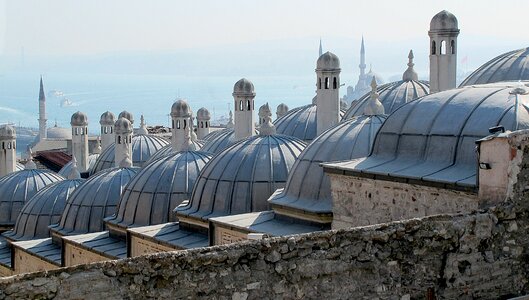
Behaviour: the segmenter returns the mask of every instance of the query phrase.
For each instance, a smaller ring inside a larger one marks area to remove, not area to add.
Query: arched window
[[[11,150],[11,142],[8,142],[8,146],[7,144],[9,150],[10,148]]]
[[[333,79],[333,89],[337,89],[337,79],[335,76]]]
[[[451,54],[455,54],[455,41],[453,40],[451,40]]]
[[[318,89],[321,89],[322,87],[322,85],[321,78],[318,78]]]
[[[5,149],[5,142],[2,142],[2,149]]]
[[[247,100],[247,110],[250,111],[251,109],[251,100]]]
[[[186,129],[187,125],[187,122],[184,118],[183,123],[183,129]]]
[[[131,141],[132,137],[130,135],[128,139],[129,141],[127,142],[131,143]]]
[[[240,100],[239,105],[239,111],[243,111],[243,106],[244,108],[243,103],[243,102],[244,101]]]
[[[204,128],[204,124],[202,120],[200,123],[200,128]]]
[[[16,142],[17,141],[13,142],[13,149],[16,149]]]
[[[110,132],[112,135],[113,131],[113,127],[110,127]]]
[[[118,144],[121,144],[121,136],[118,135]]]
[[[206,129],[207,128],[209,127],[208,122],[205,123],[205,124]]]
[[[432,41],[431,52],[432,55],[435,55],[436,53],[436,42],[434,41]]]
[[[446,55],[447,53],[447,48],[446,41],[444,40],[441,41],[440,50],[440,54],[442,55]]]
[[[325,89],[329,89],[330,83],[329,79],[327,76],[325,79]]]
[[[176,129],[180,129],[180,120],[177,120],[176,123]]]

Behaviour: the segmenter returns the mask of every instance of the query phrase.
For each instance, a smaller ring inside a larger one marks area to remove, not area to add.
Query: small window
[[[112,135],[113,131],[113,127],[110,127],[110,132]]]
[[[338,78],[334,77],[333,82],[333,89],[337,89],[337,79]]]
[[[16,149],[16,142],[13,142],[13,149]]]
[[[451,40],[451,54],[455,54],[456,53],[455,50],[456,52],[455,47],[455,41],[453,40]]]
[[[436,42],[434,41],[432,41],[431,52],[432,55],[435,55],[436,53]]]
[[[321,78],[318,78],[318,89],[321,89],[322,87],[322,85]]]
[[[440,53],[441,55],[445,55],[447,54],[447,50],[446,52],[447,48],[446,41],[444,40],[441,41],[440,49]]]
[[[108,132],[108,127],[104,127],[104,134],[107,134]]]
[[[131,141],[132,137],[130,135],[128,139],[129,141],[127,142],[131,143]]]
[[[187,125],[187,123],[185,119],[183,121],[183,129],[186,129]]]
[[[330,83],[330,81],[328,77],[326,77],[325,80],[325,89],[329,89]]]
[[[239,105],[239,111],[243,111],[243,106],[244,108],[243,103],[243,102],[244,101],[240,100]]]
[[[247,100],[247,110],[250,111],[251,109],[251,100]]]
[[[5,142],[2,142],[2,149],[5,149]]]
[[[121,136],[118,135],[118,144],[121,144]]]
[[[209,127],[208,122],[205,123],[205,124],[206,129],[207,128]]]
[[[172,123],[172,127],[174,130],[175,126],[175,122],[173,118]]]
[[[176,123],[176,129],[180,129],[180,120],[177,120]]]

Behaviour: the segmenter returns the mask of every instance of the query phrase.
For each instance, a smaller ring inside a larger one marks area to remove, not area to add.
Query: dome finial
[[[122,168],[128,168],[132,167],[133,163],[132,160],[131,160],[128,152],[126,152],[124,157],[122,161],[119,163],[119,167]]]
[[[229,118],[228,122],[226,126],[228,128],[232,128],[234,127],[233,114],[231,110],[229,112]]]
[[[32,170],[38,168],[33,160],[33,153],[30,147],[28,147],[28,151],[27,156],[28,154],[28,160],[25,165],[25,169],[28,170]]]
[[[147,130],[143,114],[142,114],[140,118],[140,129],[139,127],[138,134],[141,135],[146,135],[148,134],[148,130]]]
[[[72,168],[70,172],[67,177],[67,179],[79,179],[81,178],[80,173],[78,170],[77,165],[77,161],[75,157],[76,156],[72,156],[72,161],[71,159],[72,167]]]
[[[375,77],[373,77],[371,83],[371,85],[372,89],[370,98],[364,109],[364,115],[368,116],[381,115],[385,114],[384,106],[382,104],[379,99],[379,95],[377,92],[377,85]]]
[[[98,136],[96,140],[96,146],[93,151],[93,154],[101,154],[102,150],[101,145],[101,138]]]
[[[409,61],[407,65],[409,65],[408,66],[407,70],[403,73],[403,81],[413,81],[411,80],[417,81],[418,79],[418,75],[416,71],[415,71],[413,67],[414,67],[413,59],[414,57],[413,52],[411,49],[408,56]]]
[[[276,134],[276,129],[274,125],[271,121],[271,114],[267,114],[262,117],[263,118],[263,122],[260,127],[259,130],[259,134],[262,135],[272,135]],[[268,108],[268,103],[266,105]]]

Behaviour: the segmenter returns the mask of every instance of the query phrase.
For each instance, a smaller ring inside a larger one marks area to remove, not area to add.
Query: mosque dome
[[[15,128],[9,125],[4,125],[0,127],[0,139],[16,139],[16,132]]]
[[[445,10],[443,10],[435,15],[432,19],[430,23],[430,31],[445,30],[457,30],[458,28],[458,21],[456,17],[451,13]]]
[[[48,185],[35,194],[23,207],[17,219],[13,230],[3,234],[7,239],[16,241],[37,239],[49,237],[49,230],[48,226],[54,224],[58,223],[62,214],[68,198],[78,186],[86,180],[82,179],[69,179],[52,183]]]
[[[16,171],[20,171],[25,169],[25,166],[22,164],[18,162],[16,164]]]
[[[73,162],[71,161],[64,165],[58,173],[60,175],[66,177],[70,174],[73,168]],[[94,166],[96,161],[100,154],[92,154],[88,156],[88,170],[91,170]]]
[[[202,107],[197,112],[197,120],[210,120],[211,118],[210,113],[206,108]]]
[[[141,170],[124,189],[123,194],[119,203],[116,215],[106,220],[118,226],[127,227],[132,225],[139,226],[152,225],[175,221],[173,210],[184,200],[190,199],[192,190],[201,170],[211,158],[211,154],[198,151],[183,151],[152,161]]]
[[[529,47],[508,52],[498,56],[481,66],[470,75],[461,83],[460,87],[478,84],[492,83],[506,81],[529,81]]]
[[[356,118],[350,119],[338,124],[322,133],[311,142],[299,156],[292,168],[285,187],[282,191],[274,194],[269,201],[272,205],[287,206],[301,210],[306,210],[314,212],[332,213],[332,208],[330,179],[324,173],[320,163],[334,161],[342,161],[367,156],[370,152],[377,132],[385,120],[385,115],[367,116],[363,115]]]
[[[82,112],[78,111],[71,116],[71,120],[70,124],[73,126],[87,126],[88,124],[88,118],[86,114]]]
[[[151,157],[155,153],[163,147],[170,144],[169,141],[161,137],[153,135],[138,135],[132,137],[132,156],[133,166],[142,167]],[[115,143],[113,143],[105,149],[99,156],[89,174],[94,174],[102,170],[114,167],[115,165],[114,161],[115,157]]]
[[[366,82],[369,83],[371,82],[373,77],[374,77],[378,85],[384,84],[385,82],[383,78],[379,74],[375,72],[370,69],[368,73],[365,74]]]
[[[107,111],[103,113],[100,118],[100,125],[105,125],[110,126],[114,125],[115,121],[115,116],[112,112],[108,111]]]
[[[159,158],[179,152],[180,151],[174,151],[172,145],[168,144],[153,154],[150,158],[147,163],[149,163]],[[194,140],[190,140],[189,150],[198,151],[204,146],[204,142],[199,140]]]
[[[189,203],[176,209],[177,215],[184,215],[195,218],[206,218],[257,211],[262,211],[268,209],[267,199],[276,189],[284,187],[289,172],[298,156],[305,147],[305,143],[296,138],[283,135],[257,135],[242,140],[214,156],[201,172],[193,189],[192,195]]]
[[[317,124],[316,115],[317,107],[315,103],[303,106],[292,109],[287,114],[280,118],[275,120],[274,123],[277,133],[295,137],[300,139],[308,143],[314,139],[317,135]],[[340,118],[344,116],[344,111],[340,110]]]
[[[10,226],[14,224],[18,215],[24,204],[40,190],[44,188],[47,185],[64,179],[65,178],[49,170],[44,170],[27,168],[23,170],[11,173],[0,178],[0,226]]]
[[[235,95],[239,94],[244,95],[255,95],[254,86],[252,82],[245,78],[241,79],[235,83],[233,90],[233,94]]]
[[[72,132],[70,128],[66,128],[58,127],[56,123],[55,126],[47,129],[47,138],[50,139],[67,140],[71,140],[72,138]],[[38,139],[35,140],[38,141]]]
[[[475,149],[475,141],[489,135],[489,128],[502,125],[507,130],[529,129],[529,86],[518,83],[506,82],[471,86],[444,91],[425,96],[400,107],[389,116],[379,131],[374,144],[372,153],[369,157],[349,162],[355,171],[392,177],[407,178],[455,187],[476,188],[477,156]]]
[[[186,100],[182,99],[179,99],[174,102],[171,108],[171,116],[173,117],[184,118],[188,118],[192,116],[192,112],[191,109]]]
[[[235,143],[234,138],[234,128],[225,128],[227,129],[218,130],[214,132],[209,134],[204,140],[205,141],[204,145],[199,149],[202,151],[211,153],[215,154],[220,152],[227,148]],[[256,130],[255,133],[257,135],[260,133]]]
[[[323,54],[318,58],[317,63],[317,69],[320,70],[331,70],[340,69],[340,62],[338,57],[334,54],[328,51],[327,52]]]
[[[61,216],[59,224],[51,229],[61,235],[69,235],[103,231],[104,225],[103,219],[115,213],[121,194],[125,187],[138,172],[140,168],[132,167],[125,168],[117,167],[111,169],[105,170],[92,176],[76,189],[68,199],[64,210]]]
[[[129,112],[125,110],[123,111],[118,115],[118,119],[121,118],[125,118],[130,121],[131,124],[134,124],[134,119],[132,113]]]

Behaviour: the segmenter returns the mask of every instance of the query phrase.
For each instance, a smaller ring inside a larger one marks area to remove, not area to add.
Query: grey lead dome
[[[338,57],[334,54],[328,51],[327,52],[323,54],[318,58],[317,63],[317,69],[320,70],[333,70],[340,69],[340,62]]]
[[[233,95],[255,95],[254,86],[252,82],[245,78],[241,79],[235,83],[233,90]]]
[[[211,116],[210,117],[210,113],[206,108],[202,107],[197,112],[197,120],[210,120]]]
[[[192,116],[192,112],[186,100],[182,99],[179,99],[174,102],[171,108],[171,116],[173,117],[184,118],[188,118]]]
[[[430,31],[445,30],[458,30],[458,21],[456,17],[451,13],[445,10],[443,10],[435,15],[431,20],[430,25]]]
[[[0,139],[16,139],[16,132],[15,128],[9,125],[2,125],[4,126],[0,126]]]
[[[88,124],[88,118],[86,114],[82,112],[78,111],[71,116],[71,120],[70,124],[73,126],[87,126]]]
[[[112,112],[108,111],[107,111],[103,113],[100,118],[100,125],[114,125],[115,121],[115,116]]]

